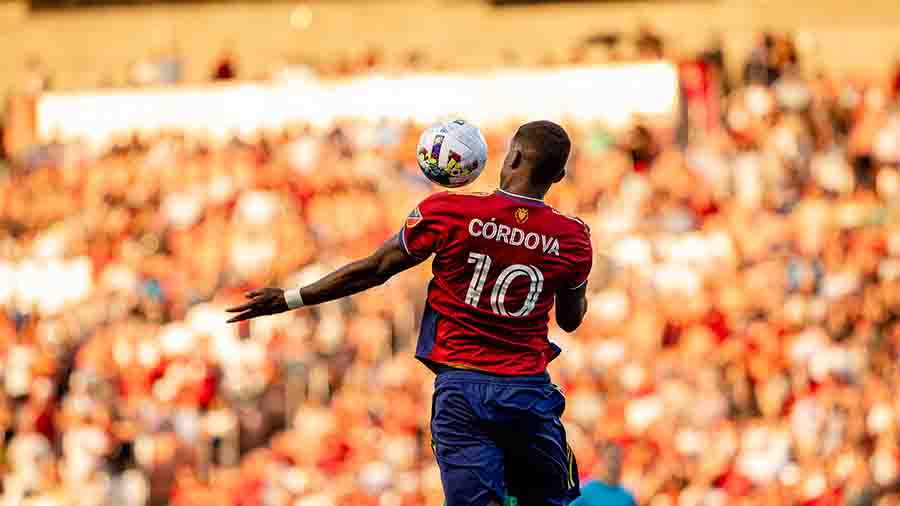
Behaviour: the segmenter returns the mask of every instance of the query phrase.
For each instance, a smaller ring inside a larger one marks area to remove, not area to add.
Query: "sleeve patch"
[[[412,228],[419,224],[423,219],[423,217],[418,207],[410,213],[406,219],[406,228]]]

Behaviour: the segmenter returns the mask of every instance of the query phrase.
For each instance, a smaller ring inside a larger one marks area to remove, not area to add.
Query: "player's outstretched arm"
[[[348,264],[327,275],[318,281],[299,290],[299,298],[290,297],[295,300],[291,307],[282,288],[265,288],[250,292],[246,296],[250,301],[242,305],[230,308],[226,311],[239,314],[228,320],[229,324],[262,316],[281,313],[297,307],[314,305],[342,298],[381,285],[393,276],[422,262],[409,256],[403,249],[398,236],[394,236],[368,257]]]
[[[587,301],[586,297],[587,283],[582,283],[579,287],[572,289],[563,288],[556,293],[556,299],[555,306],[557,323],[561,329],[567,332],[573,332],[580,326],[587,311]]]

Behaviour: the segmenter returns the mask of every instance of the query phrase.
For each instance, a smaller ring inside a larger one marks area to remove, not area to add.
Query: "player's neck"
[[[537,189],[528,185],[518,185],[512,183],[500,186],[500,190],[511,195],[530,199],[534,199],[543,201],[546,191],[545,189]]]

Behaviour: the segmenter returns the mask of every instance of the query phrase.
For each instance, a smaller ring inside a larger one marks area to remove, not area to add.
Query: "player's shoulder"
[[[493,196],[493,193],[489,192],[475,192],[467,191],[445,190],[432,194],[427,198],[440,201],[457,201],[467,199],[482,199]]]
[[[438,208],[462,210],[467,208],[461,206],[468,203],[473,200],[483,200],[493,195],[491,193],[477,192],[447,191],[440,191],[432,194],[425,198],[419,205],[431,208]]]
[[[551,206],[547,206],[551,212],[553,216],[557,218],[562,229],[579,235],[584,235],[589,238],[591,233],[589,225],[584,221],[578,217],[563,213]]]
[[[407,225],[414,224],[426,219],[435,220],[447,224],[465,224],[478,209],[482,210],[487,202],[486,198],[491,194],[465,192],[442,191],[431,194],[420,202],[407,219]],[[471,200],[479,198],[480,202],[475,202]]]

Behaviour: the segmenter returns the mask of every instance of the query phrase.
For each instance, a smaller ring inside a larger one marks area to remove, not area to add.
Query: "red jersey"
[[[400,236],[402,246],[412,258],[424,259],[434,254],[433,278],[428,287],[427,303],[416,351],[416,357],[432,368],[438,365],[480,370],[503,375],[541,374],[561,350],[548,339],[549,316],[557,291],[578,288],[586,282],[592,263],[590,231],[581,220],[563,215],[541,201],[498,190],[491,194],[438,193],[427,198],[409,215]]]

